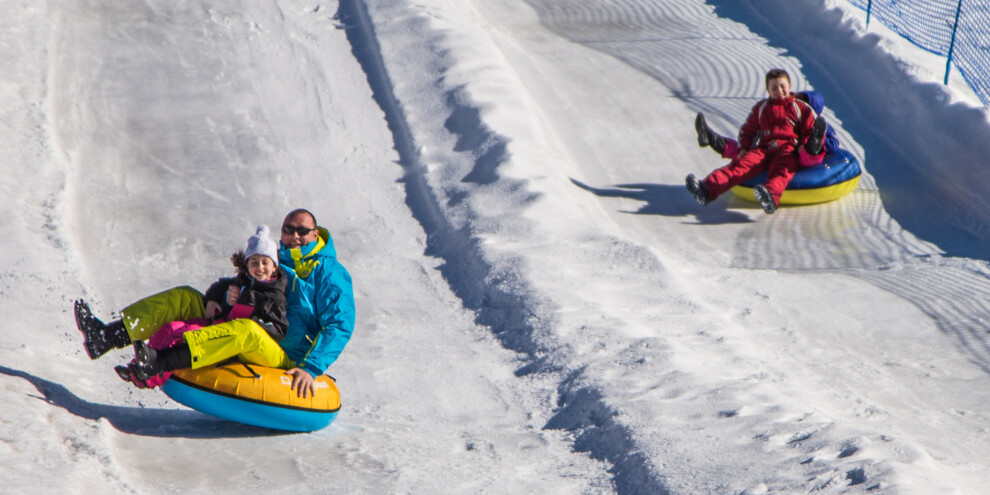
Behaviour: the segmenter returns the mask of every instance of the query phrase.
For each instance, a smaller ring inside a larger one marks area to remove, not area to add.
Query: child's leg
[[[709,146],[714,150],[724,156],[727,143],[725,138],[712,130],[707,124],[705,119],[702,113],[698,113],[696,117],[695,126],[698,138],[698,142],[701,147]]]
[[[240,319],[229,322],[209,326],[182,334],[192,354],[192,368],[196,369],[217,363],[233,357],[237,357],[247,363],[276,368],[290,369],[293,364],[284,351],[257,322],[249,319]]]
[[[191,287],[185,286],[167,290],[140,300],[126,307],[122,312],[122,319],[132,340],[147,340],[163,325],[170,322],[189,320],[195,318],[202,318],[204,314],[204,303],[202,293]]]
[[[189,331],[197,330],[209,324],[204,320],[196,319],[185,321],[176,321],[165,324],[153,335],[147,339],[147,344],[156,349],[165,349],[184,342],[182,334]]]
[[[774,204],[779,206],[780,202],[780,197],[790,181],[799,168],[798,157],[795,155],[793,147],[788,146],[779,148],[777,153],[770,157],[768,167],[768,177],[765,186],[772,196],[774,200]]]
[[[826,154],[824,150],[819,155],[810,155],[804,146],[801,146],[798,151],[798,159],[800,167],[804,168],[818,165],[822,163]]]
[[[739,144],[737,140],[727,138],[724,140],[725,144],[725,148],[721,156],[726,159],[734,159],[738,154],[739,148]]]
[[[758,148],[745,153],[741,158],[735,159],[725,166],[710,173],[704,181],[709,194],[709,199],[713,200],[736,185],[743,183],[766,169],[761,165],[766,155],[765,150]]]

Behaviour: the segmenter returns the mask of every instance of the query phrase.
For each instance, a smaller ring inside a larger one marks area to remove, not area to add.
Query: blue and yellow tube
[[[781,196],[780,205],[804,205],[821,203],[836,200],[848,194],[858,186],[862,172],[859,161],[850,153],[842,148],[827,154],[821,164],[802,169],[796,173]],[[752,190],[755,186],[766,182],[767,174],[764,172],[746,182],[731,189],[734,194],[742,199],[753,202],[757,201]]]

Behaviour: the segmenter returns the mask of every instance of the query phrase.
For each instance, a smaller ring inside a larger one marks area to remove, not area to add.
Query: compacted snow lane
[[[724,1],[678,0],[268,0],[256,3],[76,0],[48,4],[9,0],[0,32],[0,59],[8,69],[0,83],[0,142],[8,163],[2,182],[5,267],[0,273],[0,404],[0,478],[16,492],[223,493],[257,490],[274,493],[981,493],[987,479],[990,388],[986,259],[981,258],[983,201],[957,192],[986,179],[963,165],[924,200],[954,205],[964,214],[944,222],[937,214],[916,216],[917,172],[894,174],[906,154],[892,153],[876,129],[893,128],[909,145],[910,171],[948,165],[917,149],[918,143],[990,142],[984,111],[958,102],[946,89],[912,78],[923,71],[896,57],[899,47],[863,30],[856,16],[813,0]],[[287,435],[221,421],[178,406],[157,392],[131,389],[111,371],[132,356],[126,349],[92,362],[84,354],[69,310],[73,298],[85,297],[103,317],[141,296],[182,283],[201,288],[230,271],[226,260],[261,223],[277,226],[286,210],[308,206],[334,235],[339,257],[354,277],[359,320],[353,340],[331,369],[345,397],[338,422],[319,433]],[[760,95],[762,74],[768,64],[790,69],[796,86],[823,91],[842,140],[867,165],[861,188],[838,202],[765,214],[754,204],[728,198],[702,209],[683,190],[683,175],[705,173],[722,162],[708,149],[698,149],[691,123],[699,110],[728,134]],[[866,100],[904,102],[898,113],[853,111]],[[826,67],[869,72],[850,85],[821,75]],[[772,29],[782,16],[801,20],[794,29]]]

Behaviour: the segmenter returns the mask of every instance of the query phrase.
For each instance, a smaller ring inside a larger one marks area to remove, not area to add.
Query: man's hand
[[[285,372],[286,375],[290,375],[293,377],[292,382],[291,389],[296,390],[297,394],[300,398],[305,398],[315,395],[314,378],[306,371],[300,368],[294,368]]]

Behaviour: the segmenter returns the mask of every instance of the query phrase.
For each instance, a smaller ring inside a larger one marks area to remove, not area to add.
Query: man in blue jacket
[[[282,223],[279,253],[279,263],[294,269],[301,283],[302,297],[292,298],[288,310],[289,328],[285,337],[279,344],[296,366],[287,372],[293,376],[293,389],[300,387],[311,391],[314,377],[323,373],[338,357],[352,335],[355,318],[355,310],[351,277],[345,268],[338,262],[332,239],[327,229],[319,227],[312,213],[304,209],[297,209],[287,215]],[[292,308],[294,300],[302,307]]]
[[[314,378],[323,373],[338,357],[352,335],[355,321],[355,311],[352,283],[349,273],[337,260],[331,236],[327,230],[318,226],[312,213],[302,208],[289,213],[283,221],[278,255],[280,264],[295,273],[287,289],[287,313],[289,327],[282,341],[263,342],[266,351],[285,355],[282,359],[272,354],[272,362],[292,362],[286,374],[292,376],[292,387],[301,398],[313,395]],[[93,315],[85,301],[75,301],[76,325],[85,337],[84,345],[90,359],[96,359],[113,349],[126,347],[136,340],[147,340],[165,323],[204,317],[203,294],[187,286],[174,288],[145,298],[130,305],[121,312],[121,318],[105,324]],[[213,327],[229,326],[229,332],[237,332],[234,323],[221,323]],[[240,289],[232,285],[230,297],[236,298]]]

